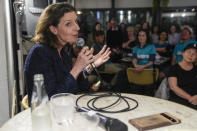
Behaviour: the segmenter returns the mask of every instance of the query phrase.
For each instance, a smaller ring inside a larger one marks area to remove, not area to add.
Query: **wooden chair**
[[[24,109],[28,109],[29,108],[28,101],[28,95],[25,95],[23,99],[22,100],[22,105]]]
[[[159,70],[157,69],[145,69],[141,72],[136,72],[134,68],[128,68],[127,71],[128,83],[129,81],[130,85],[134,92],[137,90],[142,90],[146,88],[146,86],[151,88],[151,90],[154,90],[156,85],[156,81],[158,80],[159,74]],[[152,93],[149,94],[153,95]]]
[[[153,72],[154,70],[152,69],[145,69],[141,72],[136,72],[134,68],[128,68],[127,71],[127,75],[129,83],[132,83],[138,85],[149,85],[154,84],[154,82],[158,80],[159,75],[159,71],[160,70],[156,69],[155,68],[155,79],[153,74],[154,72]]]

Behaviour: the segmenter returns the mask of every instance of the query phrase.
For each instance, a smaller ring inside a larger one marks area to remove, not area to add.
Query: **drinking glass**
[[[76,98],[73,94],[67,93],[59,93],[61,94],[56,94],[52,96],[50,101],[51,101],[52,114],[53,114],[55,121],[58,125],[68,126],[68,125],[72,124],[74,111],[75,111],[75,106]]]

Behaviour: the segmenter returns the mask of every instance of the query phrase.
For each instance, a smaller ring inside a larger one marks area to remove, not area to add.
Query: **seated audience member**
[[[168,51],[168,46],[169,44],[167,40],[167,32],[165,31],[161,31],[159,38],[159,41],[156,45],[155,43],[156,51],[160,56],[166,57],[170,57],[172,52],[169,50]],[[169,68],[170,64],[166,63],[163,63],[157,66],[158,69],[159,67],[159,73],[160,71],[159,76],[160,80],[161,80],[167,75]]]
[[[137,33],[139,32],[141,28],[141,24],[136,24],[135,27],[135,34],[139,34]]]
[[[156,52],[155,47],[154,45],[150,43],[150,39],[149,34],[148,32],[144,30],[140,30],[137,37],[137,47],[136,45],[133,49],[133,55],[134,59],[132,61],[133,65],[136,70],[137,71],[139,72],[144,70],[145,69],[149,68],[153,68],[153,63],[155,58]]]
[[[132,61],[134,67],[137,72],[140,72],[144,70],[145,69],[149,69],[153,68],[153,65],[156,53],[155,46],[152,44],[150,44],[150,39],[149,34],[148,32],[144,30],[140,30],[137,37],[138,41],[137,44],[138,45],[133,48],[133,57],[134,57]],[[135,86],[132,89],[132,93],[135,93],[145,95],[153,96],[154,92],[154,86],[146,87],[148,86],[137,86],[137,88],[136,89]]]
[[[116,18],[112,18],[110,21],[111,27],[107,32],[107,34],[106,38],[107,44],[111,49],[112,53],[111,56],[111,60],[112,62],[116,62],[120,59],[121,59],[122,56],[120,50],[121,45],[123,40],[122,40],[123,38],[122,37],[121,32],[118,27],[115,19]]]
[[[119,27],[119,29],[121,33],[122,37],[121,35],[123,41],[124,40],[127,38],[127,34],[126,27],[125,23],[121,23]]]
[[[142,25],[142,29],[148,32],[149,34],[150,32],[150,27],[149,22],[144,22]]]
[[[110,21],[107,21],[106,24],[106,31],[110,30],[111,29],[111,25]]]
[[[101,23],[97,22],[96,22],[93,27],[93,28],[92,32],[88,35],[88,46],[91,47],[92,47],[92,46],[95,42],[95,38],[94,40],[95,36],[95,32],[98,31],[102,30],[102,28],[100,27],[102,27]]]
[[[159,28],[156,24],[154,27],[153,25],[152,35],[151,36],[153,45],[154,44],[155,44],[159,42]]]
[[[106,38],[108,46],[112,49],[116,49],[116,48],[120,47],[120,46],[122,42],[122,37],[121,32],[118,27],[115,19],[113,17],[110,21],[111,27],[107,32],[107,34]]]
[[[94,51],[94,54],[96,54],[101,51],[104,45],[105,45],[104,40],[105,39],[104,32],[102,31],[96,31],[94,37],[95,41],[92,47],[93,47]]]
[[[186,46],[192,43],[197,43],[195,40],[191,40],[192,35],[192,31],[191,28],[187,27],[185,27],[182,29],[181,36],[182,42],[176,45],[176,47],[174,48],[172,60],[172,65],[174,65],[176,63],[180,62],[182,59],[182,52]]]
[[[127,29],[127,34],[128,38],[124,40],[123,44],[122,45],[123,51],[127,53],[133,52],[132,51],[133,47],[136,46],[136,38],[134,28],[132,26],[128,26]]]
[[[159,55],[163,56],[167,55],[167,48],[168,44],[167,37],[167,32],[165,31],[161,31],[160,35],[159,36],[159,42],[155,44],[157,54],[158,52],[159,54]]]
[[[139,32],[137,36],[137,47],[136,45],[133,49],[133,58],[132,62],[134,67],[137,72],[140,72],[144,70],[144,69],[148,69],[153,68],[153,63],[155,58],[156,52],[155,47],[154,45],[150,43],[150,39],[149,34],[147,31],[143,30],[139,30]],[[134,86],[130,87],[128,82],[126,70],[122,70],[118,73],[117,77],[117,81],[115,86],[115,90],[121,92],[127,92],[139,94],[153,96],[154,92],[154,86]]]
[[[171,100],[178,103],[183,104],[192,108],[197,109],[197,67],[194,63],[197,57],[197,45],[195,44],[190,44],[185,47],[183,53],[182,51],[183,60],[171,67],[168,78],[168,81],[171,89],[170,94],[170,100]]]
[[[174,48],[180,41],[180,35],[181,34],[177,33],[176,26],[175,25],[171,25],[170,30],[170,34],[168,36],[169,45],[173,46]]]
[[[113,63],[109,60],[107,62],[98,68],[98,70],[106,73],[113,74],[115,75],[118,71],[119,72],[123,67],[121,65]],[[95,44],[93,44],[94,52],[93,54],[97,54],[98,53],[103,49],[104,45],[104,32],[102,31],[99,31],[95,32]],[[89,78],[88,76],[89,82],[93,83],[96,80],[94,80],[95,78],[96,77],[91,75]],[[112,79],[111,85],[113,86],[115,81],[115,77],[114,79]]]
[[[31,101],[31,98],[33,86],[33,78],[35,74],[43,74],[44,78],[44,82],[45,88],[49,98],[53,95],[59,93],[77,93],[83,91],[89,91],[89,89],[97,90],[98,87],[90,86],[86,78],[86,74],[91,72],[93,69],[90,63],[94,63],[96,67],[100,66],[100,65],[109,60],[110,49],[104,46],[103,50],[96,55],[93,55],[93,49],[89,50],[89,47],[83,47],[79,53],[73,66],[70,54],[65,46],[69,44],[75,44],[78,37],[79,27],[77,23],[77,15],[74,8],[71,5],[63,3],[56,3],[48,6],[42,13],[38,21],[38,22],[33,40],[36,44],[33,46],[28,55],[24,66],[25,82],[27,89],[28,97],[28,101]]]

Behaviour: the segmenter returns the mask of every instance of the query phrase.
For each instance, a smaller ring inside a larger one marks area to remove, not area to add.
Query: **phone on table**
[[[161,127],[166,126],[177,124],[181,123],[181,120],[170,114],[171,113],[163,112],[165,113],[160,113],[146,116],[132,119],[129,120],[129,123],[136,127],[139,131],[143,131],[152,129]]]

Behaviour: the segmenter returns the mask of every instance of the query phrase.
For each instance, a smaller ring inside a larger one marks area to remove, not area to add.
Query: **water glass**
[[[58,125],[67,126],[71,124],[72,124],[74,112],[75,110],[75,106],[76,98],[73,94],[67,93],[59,93],[61,94],[57,94],[52,96],[50,101],[51,101],[52,114],[53,114],[55,121]]]

